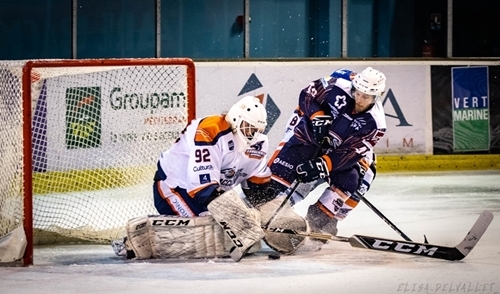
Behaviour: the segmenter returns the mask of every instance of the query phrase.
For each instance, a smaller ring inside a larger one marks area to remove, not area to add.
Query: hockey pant
[[[126,227],[127,238],[126,245],[127,250],[132,250],[137,259],[146,259],[155,258],[159,259],[200,258],[229,257],[230,253],[230,249],[234,246],[232,241],[225,233],[222,227],[210,215],[187,218],[176,216],[154,215],[156,216],[146,216],[134,218],[129,221]],[[249,252],[255,252],[261,249],[260,243],[256,243]]]
[[[273,155],[268,164],[272,173],[271,177],[272,181],[271,187],[276,191],[276,196],[280,195],[286,195],[288,191],[285,191],[292,186],[297,177],[296,168],[298,165],[312,159],[316,152],[318,147],[313,145],[304,145],[298,143],[296,137],[291,137],[288,142],[282,141]],[[309,183],[300,183],[291,198],[292,203],[298,202],[307,196],[311,190],[320,183],[313,182]]]
[[[184,217],[192,217],[201,215],[207,211],[207,207],[201,204],[189,195],[185,189],[179,188],[172,189],[167,185],[165,181],[159,180],[154,183],[153,187],[153,191],[155,206],[159,214],[164,215],[178,215]]]

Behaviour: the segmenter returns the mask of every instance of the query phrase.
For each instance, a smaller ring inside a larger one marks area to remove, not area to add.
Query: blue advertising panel
[[[482,151],[490,149],[489,97],[488,78],[488,66],[482,67],[456,67],[452,68],[452,99],[453,121],[453,148],[455,152]]]

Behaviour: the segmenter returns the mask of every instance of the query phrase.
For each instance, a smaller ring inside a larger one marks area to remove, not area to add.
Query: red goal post
[[[1,173],[5,180],[0,185],[0,239],[8,235],[22,222],[27,243],[22,260],[23,265],[33,264],[33,245],[38,244],[56,243],[62,240],[84,240],[101,243],[123,237],[126,221],[133,217],[155,213],[151,189],[157,159],[161,152],[168,149],[189,121],[195,118],[195,65],[189,58],[152,58],[144,59],[31,60],[27,61],[0,61],[0,132],[1,137],[0,154],[4,159]]]

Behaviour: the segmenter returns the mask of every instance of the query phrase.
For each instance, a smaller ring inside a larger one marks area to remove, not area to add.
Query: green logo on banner
[[[89,148],[99,147],[101,143],[101,87],[76,87],[66,89],[66,149]]]

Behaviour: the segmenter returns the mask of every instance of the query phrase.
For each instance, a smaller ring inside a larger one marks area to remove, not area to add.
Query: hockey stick
[[[363,196],[361,195],[357,192],[355,192],[356,196],[357,196],[373,211],[383,220],[394,230],[402,237],[407,241],[413,242],[412,241],[404,232],[403,232],[393,223],[380,211],[369,201]]]
[[[453,247],[423,243],[407,242],[376,237],[372,237],[360,235],[354,235],[350,237],[332,236],[334,235],[298,231],[290,229],[263,227],[263,229],[278,233],[282,233],[314,238],[317,239],[338,241],[341,242],[349,242],[352,247],[362,248],[380,251],[416,255],[420,256],[453,261],[457,260],[461,260],[467,256],[476,245],[490,224],[493,218],[493,214],[489,211],[485,210],[481,214],[463,240],[457,245]]]

